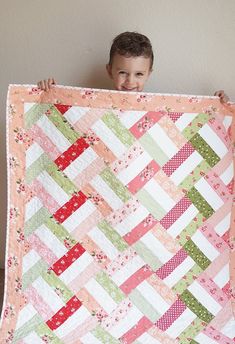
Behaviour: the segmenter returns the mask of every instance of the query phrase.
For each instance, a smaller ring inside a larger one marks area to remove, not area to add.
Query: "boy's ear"
[[[108,74],[111,79],[113,78],[111,69],[112,69],[110,64],[106,64],[106,69]]]

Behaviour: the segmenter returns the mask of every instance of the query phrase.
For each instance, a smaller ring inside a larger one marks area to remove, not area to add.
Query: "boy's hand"
[[[218,96],[220,98],[220,102],[223,103],[227,103],[229,101],[229,97],[224,93],[224,90],[218,90],[220,91],[216,91],[214,95],[214,96]]]
[[[56,85],[56,80],[55,82],[54,78],[50,78],[48,79],[42,80],[37,83],[38,88],[39,88],[44,91],[49,91],[52,85]]]

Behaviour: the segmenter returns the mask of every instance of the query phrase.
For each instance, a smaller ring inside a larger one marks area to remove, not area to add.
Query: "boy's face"
[[[127,57],[119,54],[115,54],[113,58],[112,64],[107,64],[106,67],[108,73],[110,77],[113,81],[115,89],[122,91],[131,91],[140,92],[142,91],[147,80],[151,72],[150,66],[151,62],[150,58],[147,58],[143,56],[133,57]]]

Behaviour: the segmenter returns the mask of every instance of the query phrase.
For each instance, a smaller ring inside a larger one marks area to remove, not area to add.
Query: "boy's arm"
[[[49,91],[49,89],[50,89],[52,85],[56,85],[56,82],[54,78],[47,78],[49,79],[42,80],[37,83],[38,88],[40,88],[40,89],[45,91]]]

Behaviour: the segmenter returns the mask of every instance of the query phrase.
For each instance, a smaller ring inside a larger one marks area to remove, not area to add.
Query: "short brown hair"
[[[113,58],[116,53],[124,56],[131,57],[143,56],[149,58],[150,58],[150,69],[151,69],[153,65],[154,57],[151,43],[149,39],[144,35],[137,32],[123,32],[114,38],[110,51],[109,61],[109,65],[111,65],[113,60]]]

